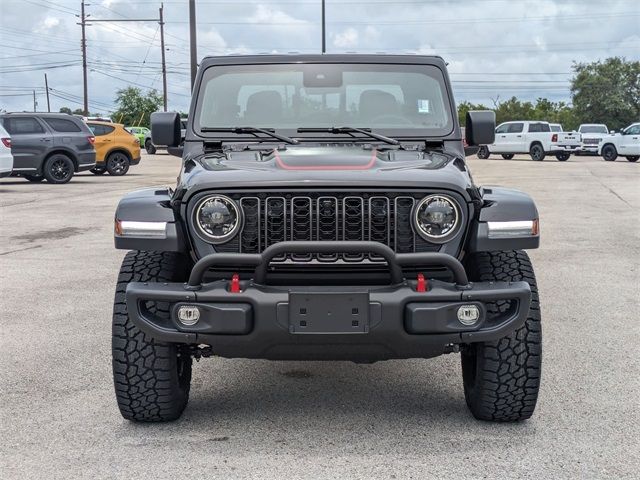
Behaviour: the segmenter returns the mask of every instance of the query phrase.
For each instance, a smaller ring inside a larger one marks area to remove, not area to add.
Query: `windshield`
[[[294,135],[298,128],[340,127],[345,126],[386,130],[395,135],[442,136],[452,132],[453,122],[448,97],[442,73],[437,67],[428,65],[348,64],[270,64],[211,67],[205,71],[197,102],[194,128],[201,133],[204,128],[247,126],[291,130]]]
[[[607,127],[603,125],[593,125],[589,126],[583,126],[579,129],[580,133],[604,133],[604,134],[608,133]]]

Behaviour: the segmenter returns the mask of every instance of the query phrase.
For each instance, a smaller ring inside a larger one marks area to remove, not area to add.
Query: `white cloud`
[[[357,30],[353,28],[348,28],[341,32],[336,34],[333,38],[333,46],[340,48],[350,48],[358,46],[359,34]]]
[[[348,51],[432,54],[441,56],[449,63],[456,99],[488,103],[499,94],[503,99],[514,95],[527,99],[545,96],[557,100],[569,100],[568,82],[573,61],[588,62],[616,55],[640,61],[637,8],[630,0],[588,1],[588,8],[578,0],[543,0],[523,2],[461,0],[437,2],[376,3],[375,8],[365,2],[346,4],[327,2],[327,35],[330,54]],[[0,85],[25,87],[27,94],[35,88],[41,105],[45,105],[42,86],[43,73],[48,73],[50,86],[72,94],[78,99],[82,94],[80,31],[74,12],[79,13],[79,0],[54,0],[50,8],[14,1],[0,0],[2,9],[0,39],[5,58]],[[316,53],[320,51],[319,2],[280,2],[261,0],[259,4],[224,2],[197,2],[198,34],[198,58],[208,55],[290,52]],[[116,90],[132,83],[159,88],[160,52],[156,23],[101,23],[87,27],[89,58],[95,71],[89,77],[90,103],[112,104]],[[189,59],[188,10],[186,2],[165,2],[166,35],[170,108],[187,110],[189,101]],[[120,18],[104,6],[131,18],[157,17],[159,3],[122,0],[96,0],[86,7],[92,18]],[[19,110],[31,108],[29,96],[11,97],[2,96],[0,108]],[[68,105],[76,109],[78,105],[55,97],[52,108]],[[538,75],[559,72],[564,75]],[[0,91],[5,96],[15,91]]]

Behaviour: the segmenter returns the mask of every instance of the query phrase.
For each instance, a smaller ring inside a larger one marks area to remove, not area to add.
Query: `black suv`
[[[502,187],[483,188],[474,184],[468,168],[446,64],[440,57],[368,55],[299,55],[283,56],[210,57],[203,60],[196,80],[185,140],[182,146],[178,113],[157,113],[152,116],[153,141],[184,157],[176,189],[150,189],[129,194],[120,201],[115,218],[115,247],[128,250],[118,278],[113,315],[113,371],[117,400],[123,417],[139,422],[178,419],[188,402],[193,359],[210,356],[295,360],[347,360],[363,362],[403,358],[428,358],[447,353],[460,353],[466,402],[476,419],[513,422],[531,417],[538,395],[541,366],[541,326],[536,279],[525,249],[539,247],[538,213],[530,196]],[[491,144],[494,139],[494,112],[470,112],[465,120],[467,145]]]
[[[45,179],[50,183],[61,184],[69,182],[74,173],[94,168],[96,161],[96,154],[93,144],[96,139],[82,119],[68,114],[36,113],[9,113],[0,115],[0,120],[11,137],[11,148],[14,159],[13,175],[23,177],[32,182],[39,182]]]

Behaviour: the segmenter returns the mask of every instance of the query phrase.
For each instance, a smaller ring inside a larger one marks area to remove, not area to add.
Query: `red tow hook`
[[[427,291],[427,281],[422,273],[417,274],[417,280],[416,291],[422,293]]]
[[[229,289],[230,293],[239,293],[241,292],[240,285],[240,279],[239,274],[236,273],[232,275],[232,276]]]

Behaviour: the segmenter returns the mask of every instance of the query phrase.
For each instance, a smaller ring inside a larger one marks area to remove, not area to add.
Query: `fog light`
[[[480,312],[479,308],[475,305],[463,305],[458,308],[457,315],[458,319],[463,325],[470,326],[475,324],[479,320],[480,316]]]
[[[188,326],[192,326],[196,324],[199,320],[200,316],[200,309],[196,306],[187,306],[189,305],[179,307],[177,314],[179,320],[183,325]]]

